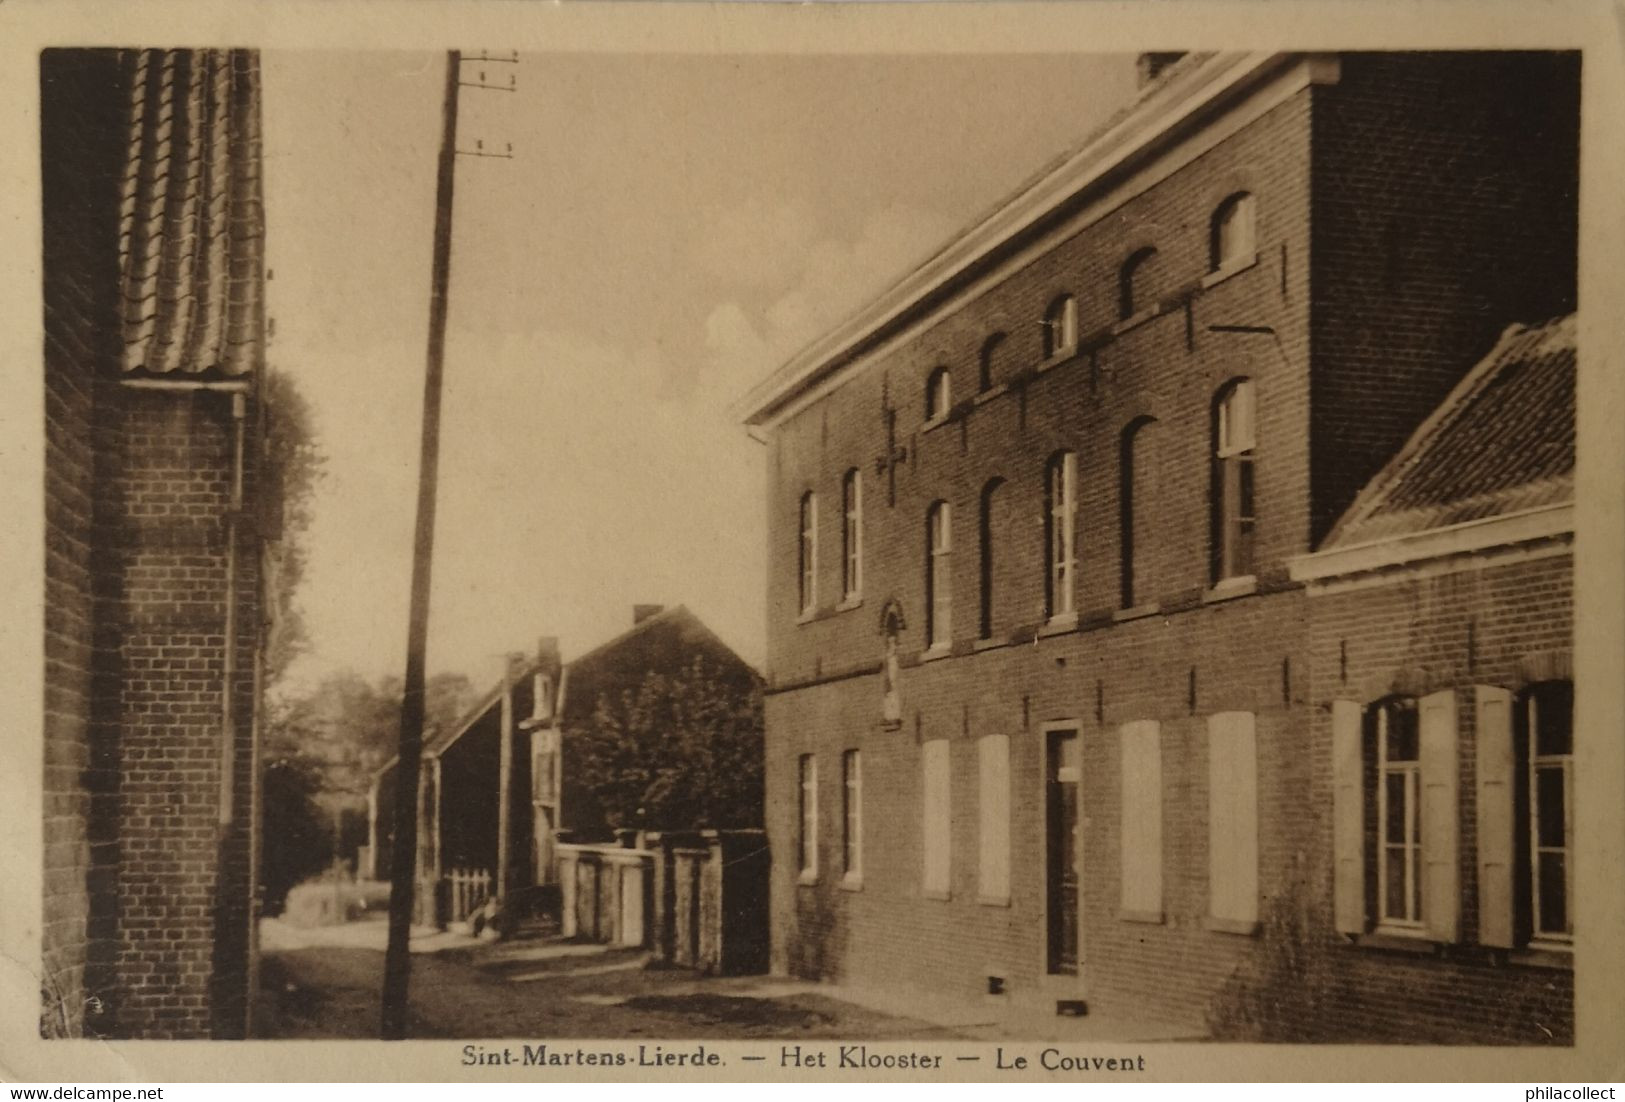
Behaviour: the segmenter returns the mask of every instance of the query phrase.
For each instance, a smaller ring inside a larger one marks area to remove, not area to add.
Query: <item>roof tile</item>
[[[1569,315],[1539,326],[1512,326],[1363,491],[1330,534],[1323,547],[1344,547],[1573,500],[1575,449],[1575,316]]]

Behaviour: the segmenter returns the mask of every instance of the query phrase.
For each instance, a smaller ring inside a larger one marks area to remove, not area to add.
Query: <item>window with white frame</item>
[[[983,903],[1007,903],[1010,895],[1010,801],[1009,738],[1003,734],[978,738],[978,896]]]
[[[802,881],[816,880],[818,870],[817,853],[817,772],[815,755],[805,754],[799,757],[799,814],[798,837],[799,870]]]
[[[951,508],[948,502],[938,501],[929,508],[927,524],[928,552],[926,584],[927,592],[927,635],[929,648],[947,647],[951,640],[952,595],[951,590],[951,563],[952,537]]]
[[[1132,608],[1155,592],[1155,581],[1150,576],[1149,540],[1145,539],[1153,511],[1150,500],[1156,483],[1152,450],[1154,418],[1140,417],[1126,426],[1120,437],[1119,497],[1119,574],[1120,606],[1125,609]]]
[[[946,898],[950,888],[950,837],[951,827],[949,743],[947,739],[935,739],[921,743],[922,795],[922,889],[928,896]]]
[[[1447,943],[1458,941],[1461,933],[1460,876],[1457,865],[1460,842],[1457,707],[1454,689],[1443,689],[1419,698],[1394,695],[1363,709],[1357,702],[1332,701],[1334,889],[1335,925],[1340,932],[1359,935],[1371,929]]]
[[[816,495],[808,490],[800,499],[799,526],[799,608],[803,614],[812,612],[816,606],[817,548],[817,508]]]
[[[1068,354],[1076,349],[1078,338],[1078,316],[1076,299],[1070,295],[1062,295],[1053,301],[1046,312],[1043,327],[1045,359]]]
[[[861,473],[855,468],[848,471],[843,479],[843,598],[848,601],[856,600],[862,593],[863,517]]]
[[[1237,711],[1214,714],[1207,720],[1209,792],[1209,916],[1220,923],[1233,924],[1237,932],[1249,931],[1259,918],[1258,873],[1257,765],[1255,714]]]
[[[1534,942],[1568,942],[1573,936],[1572,895],[1573,859],[1573,765],[1572,682],[1553,681],[1536,684],[1523,693],[1520,701],[1521,739],[1525,768],[1522,783],[1527,802],[1528,878],[1529,937]]]
[[[946,417],[950,410],[952,402],[951,385],[951,376],[947,367],[938,367],[928,376],[926,392],[926,421],[934,421]]]
[[[1230,578],[1250,575],[1253,571],[1254,532],[1256,523],[1254,500],[1255,392],[1253,380],[1244,378],[1232,381],[1219,394],[1214,407],[1212,575],[1215,582]]]
[[[1120,889],[1121,908],[1125,917],[1143,920],[1160,920],[1163,909],[1162,854],[1162,789],[1160,724],[1155,720],[1140,720],[1124,724],[1119,731],[1120,761],[1120,834],[1121,844]]]
[[[860,750],[850,749],[842,753],[842,852],[843,878],[851,884],[862,880],[862,772]]]
[[[1072,452],[1063,452],[1052,457],[1046,469],[1046,530],[1047,556],[1046,611],[1049,618],[1055,620],[1073,615],[1075,611],[1077,456]]]
[[[999,492],[1004,484],[1003,479],[995,477],[985,484],[981,496],[978,522],[979,562],[979,578],[978,639],[992,639],[996,624],[996,577],[995,562],[1000,534],[998,513],[1002,496]]]
[[[1421,812],[1422,790],[1418,712],[1414,698],[1392,698],[1375,707],[1378,836],[1377,891],[1379,921],[1384,925],[1419,926],[1422,919],[1422,881]]]
[[[1245,261],[1256,254],[1256,204],[1252,193],[1240,192],[1230,196],[1217,207],[1212,219],[1210,254],[1210,269],[1216,271]]]

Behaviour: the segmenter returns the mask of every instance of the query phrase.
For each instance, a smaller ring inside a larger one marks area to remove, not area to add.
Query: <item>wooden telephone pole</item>
[[[503,153],[486,152],[481,141],[473,152],[457,150],[459,89],[463,86],[511,92],[516,88],[512,77],[506,86],[488,82],[482,70],[478,83],[462,81],[462,66],[466,60],[482,63],[517,63],[519,57],[494,57],[482,52],[477,58],[464,59],[458,49],[447,52],[442,138],[438,161],[427,354],[422,420],[420,461],[405,675],[399,737],[397,786],[394,811],[395,841],[391,856],[391,887],[388,938],[382,994],[381,1035],[386,1041],[406,1037],[410,966],[409,941],[416,885],[419,778],[425,714],[425,662],[435,519],[441,397],[449,286],[455,165],[457,155],[512,158],[511,144]]]
[[[403,1039],[406,1035],[410,963],[409,948],[417,856],[417,804],[425,704],[425,659],[436,502],[440,411],[448,295],[460,69],[460,51],[448,51],[443,110],[443,132],[438,165],[426,372],[422,416],[421,446],[405,678],[399,740],[395,817],[396,836],[391,858],[392,883],[382,999],[382,1039]]]

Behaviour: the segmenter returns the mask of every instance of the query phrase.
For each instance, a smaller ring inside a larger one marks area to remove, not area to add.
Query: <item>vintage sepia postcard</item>
[[[1625,1014],[1620,443],[1621,22],[1598,4],[409,4],[5,6],[4,426],[6,743],[1,1078],[34,1081],[278,1079],[385,1080],[742,1080],[1619,1079]]]

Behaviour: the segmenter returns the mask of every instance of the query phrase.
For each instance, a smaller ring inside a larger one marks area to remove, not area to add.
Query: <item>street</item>
[[[498,943],[436,932],[414,937],[408,1035],[423,1038],[617,1038],[731,1039],[778,1038],[952,1039],[968,1035],[964,1031],[866,1008],[822,993],[817,984],[766,977],[704,977],[688,969],[648,967],[648,953],[539,937]],[[263,1038],[377,1038],[385,924],[380,919],[330,927],[295,928],[270,918],[262,924],[263,952],[256,1035]]]

